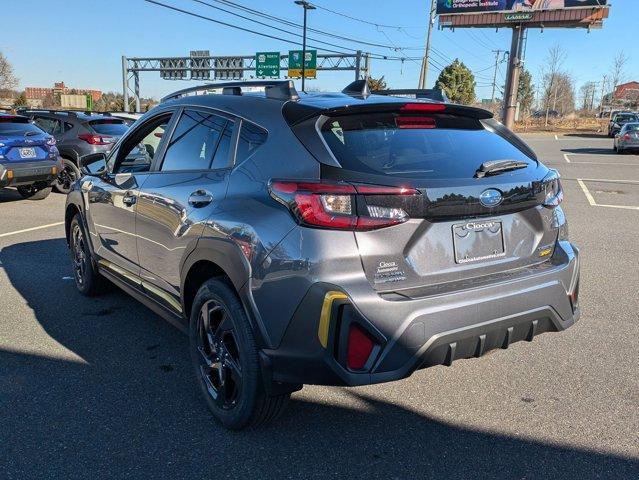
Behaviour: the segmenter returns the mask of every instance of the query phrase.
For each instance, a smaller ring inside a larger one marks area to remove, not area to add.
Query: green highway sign
[[[302,50],[289,50],[288,67],[288,77],[295,78],[301,78],[302,74]],[[305,71],[304,74],[305,78],[316,78],[317,64],[317,50],[306,50],[305,55],[304,67]]]
[[[280,78],[280,52],[256,52],[256,77],[261,78]]]

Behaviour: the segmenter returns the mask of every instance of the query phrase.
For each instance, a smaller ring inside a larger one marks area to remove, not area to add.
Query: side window
[[[254,151],[266,141],[268,133],[260,127],[249,122],[243,121],[242,123],[238,141],[236,157],[236,164],[240,163],[254,153]]]
[[[112,173],[140,173],[149,171],[167,125],[171,117],[172,113],[168,113],[159,116],[151,120],[143,125],[129,136],[119,148],[117,154],[112,157],[115,163],[111,169]]]
[[[55,119],[43,117],[37,117],[34,119],[34,123],[44,130],[47,133],[51,135],[57,135],[62,133],[62,126],[61,122]]]
[[[196,170],[203,170],[211,168],[220,168],[228,164],[228,153],[232,128],[232,121],[218,115],[192,110],[185,110],[179,120],[166,151],[161,169],[163,171]],[[219,155],[215,152],[219,150]]]

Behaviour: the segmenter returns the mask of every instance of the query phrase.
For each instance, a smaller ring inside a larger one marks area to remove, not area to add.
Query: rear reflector
[[[369,337],[356,323],[351,323],[348,336],[347,359],[347,367],[351,370],[360,370],[364,368],[372,352],[374,345],[373,341]]]

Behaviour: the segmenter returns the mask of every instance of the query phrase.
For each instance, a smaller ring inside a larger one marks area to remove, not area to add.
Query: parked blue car
[[[22,197],[35,200],[45,199],[51,191],[51,185],[62,168],[62,164],[54,138],[35,125],[26,117],[18,115],[0,114],[0,188],[9,186],[16,187]]]

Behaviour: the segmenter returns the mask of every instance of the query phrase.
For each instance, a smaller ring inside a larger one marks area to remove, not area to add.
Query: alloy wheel
[[[208,393],[219,408],[227,410],[235,406],[240,396],[242,385],[242,371],[236,333],[228,311],[225,306],[214,300],[208,300],[199,311],[197,330],[197,347],[199,354],[199,371],[206,386]]]
[[[86,277],[87,263],[87,257],[85,251],[84,237],[81,229],[79,225],[75,224],[72,232],[73,248],[72,247],[73,261],[74,275],[78,285],[83,285]]]

